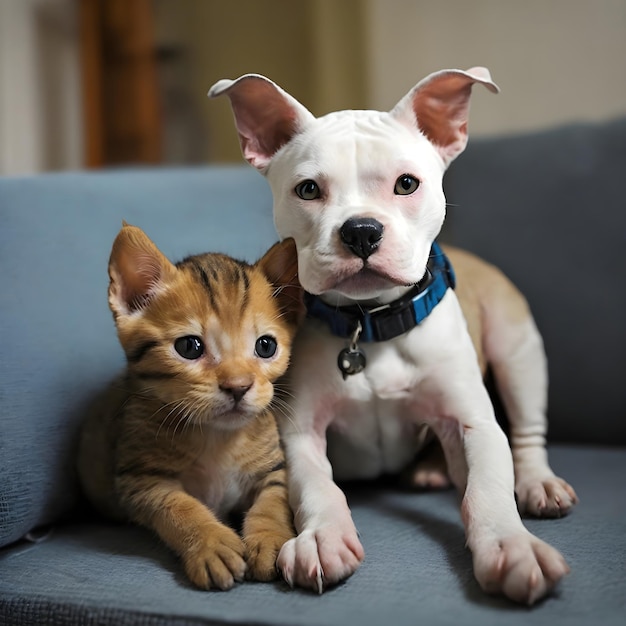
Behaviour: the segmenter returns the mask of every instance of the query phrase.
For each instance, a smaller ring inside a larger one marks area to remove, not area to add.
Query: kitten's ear
[[[300,284],[298,277],[298,271],[297,254],[295,242],[291,237],[274,245],[262,258],[257,264],[271,283],[275,288],[275,296],[278,300],[280,307],[285,313],[291,323],[298,324],[302,321],[306,312],[303,297],[304,291]]]
[[[158,291],[176,272],[174,265],[164,256],[141,229],[123,222],[123,226],[114,241],[109,263],[109,304],[115,316],[129,314],[145,306]]]

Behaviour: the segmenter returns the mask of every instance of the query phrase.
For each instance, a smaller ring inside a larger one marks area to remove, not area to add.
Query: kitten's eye
[[[188,360],[194,360],[199,358],[204,352],[204,346],[202,340],[195,336],[186,336],[177,339],[174,344],[175,349],[179,355]]]
[[[255,353],[261,358],[266,359],[270,358],[275,355],[278,345],[276,340],[273,336],[265,335],[257,339],[255,346]]]
[[[420,185],[420,181],[412,175],[408,174],[404,174],[396,180],[394,191],[395,195],[409,195],[413,193],[417,190]]]
[[[300,183],[295,187],[295,191],[298,196],[302,199],[307,201],[316,199],[320,197],[321,193],[320,189],[318,185],[315,181],[309,179]]]

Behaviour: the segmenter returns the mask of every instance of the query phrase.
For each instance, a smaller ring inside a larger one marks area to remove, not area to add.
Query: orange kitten
[[[182,560],[188,577],[197,587],[227,589],[246,575],[261,581],[276,577],[275,561],[282,544],[294,535],[292,514],[288,506],[284,458],[272,409],[275,381],[287,371],[291,343],[303,310],[297,276],[296,251],[291,239],[275,245],[255,266],[218,254],[193,255],[174,266],[139,228],[125,224],[114,242],[109,265],[109,302],[128,364],[124,377],[112,386],[96,413],[88,419],[82,433],[78,468],[86,494],[97,508],[109,516],[129,520],[152,529]],[[244,512],[243,539],[223,521],[232,511]]]

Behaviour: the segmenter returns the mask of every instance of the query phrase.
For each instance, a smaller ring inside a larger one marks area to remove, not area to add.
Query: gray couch
[[[626,119],[599,125],[575,125],[526,136],[473,141],[446,176],[449,216],[443,239],[465,246],[501,266],[527,294],[544,337],[550,361],[550,454],[553,467],[576,487],[581,501],[569,517],[553,521],[526,520],[531,531],[560,549],[573,569],[554,595],[530,610],[482,593],[474,579],[454,492],[413,493],[400,490],[393,479],[346,486],[348,498],[368,556],[354,577],[321,596],[287,588],[284,583],[245,583],[228,592],[201,592],[187,584],[179,563],[148,531],[110,523],[92,517],[79,494],[74,467],[76,433],[86,405],[124,364],[106,301],[108,253],[123,218],[142,227],[169,256],[176,258],[199,251],[218,250],[251,260],[261,255],[276,238],[271,219],[271,197],[264,179],[247,166],[57,174],[0,180],[0,624],[186,625],[209,624],[397,625],[412,624],[525,624],[623,624],[626,617],[626,241]]]

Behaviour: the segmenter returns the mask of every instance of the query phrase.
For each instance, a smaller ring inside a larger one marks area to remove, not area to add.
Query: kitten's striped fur
[[[109,267],[109,302],[128,364],[125,375],[111,388],[83,429],[78,468],[86,494],[99,510],[112,517],[127,519],[153,529],[182,559],[188,577],[197,587],[227,589],[247,575],[258,580],[268,580],[276,576],[275,561],[281,545],[295,533],[286,492],[285,462],[272,410],[277,402],[273,383],[287,370],[291,344],[302,310],[295,249],[291,239],[276,245],[253,267],[220,254],[194,255],[173,266],[140,229],[124,224],[113,246]],[[243,539],[223,522],[231,511],[244,512]]]

